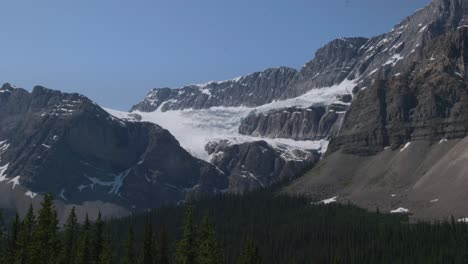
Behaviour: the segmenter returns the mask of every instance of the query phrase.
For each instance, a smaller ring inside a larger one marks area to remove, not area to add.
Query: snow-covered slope
[[[305,108],[316,105],[325,106],[335,103],[340,95],[349,94],[356,84],[353,81],[347,80],[338,85],[313,90],[301,96],[284,100],[279,100],[263,105],[256,107],[211,107],[207,109],[191,109],[162,111],[163,106],[152,112],[133,111],[132,113],[116,111],[111,109],[105,109],[111,114],[118,118],[137,121],[137,119],[158,124],[167,129],[174,135],[183,147],[196,157],[206,160],[210,159],[205,148],[206,144],[214,140],[223,139],[228,139],[236,144],[255,141],[263,140],[275,147],[285,149],[297,149],[308,150],[313,149],[324,153],[329,141],[325,139],[313,141],[315,140],[298,141],[286,138],[267,138],[253,137],[239,134],[239,129],[242,119],[246,118],[251,112],[267,112],[271,110],[294,106],[296,107]]]

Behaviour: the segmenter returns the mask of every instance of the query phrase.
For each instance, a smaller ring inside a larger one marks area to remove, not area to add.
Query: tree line
[[[22,220],[18,215],[8,223],[0,224],[0,263],[31,264],[233,264],[308,263],[468,263],[468,225],[456,222],[453,218],[443,221],[410,223],[406,215],[392,215],[368,211],[349,204],[318,205],[311,203],[309,198],[278,195],[266,190],[240,196],[227,194],[216,197],[203,199],[179,206],[170,206],[123,218],[106,220],[99,215],[95,221],[90,221],[87,216],[80,224],[73,208],[64,224],[59,224],[52,196],[46,194],[40,208],[36,213],[31,206]]]
[[[187,205],[184,219],[183,235],[171,251],[164,227],[159,234],[155,234],[150,218],[146,219],[144,234],[141,244],[136,241],[132,226],[128,227],[127,237],[120,244],[112,238],[111,225],[102,219],[101,213],[93,223],[86,217],[83,223],[79,224],[75,209],[72,208],[65,224],[60,227],[52,195],[46,194],[36,215],[31,204],[24,219],[20,220],[18,213],[10,225],[5,224],[0,214],[0,264],[115,264],[167,264],[171,263],[190,264],[218,264],[223,262],[222,250],[216,236],[214,228],[207,216],[198,227],[195,223],[193,217],[193,206]],[[249,259],[259,258],[257,251],[251,249],[253,244],[249,242],[246,253],[239,258],[240,263],[253,263]]]

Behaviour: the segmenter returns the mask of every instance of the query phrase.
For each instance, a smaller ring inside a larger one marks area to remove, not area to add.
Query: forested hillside
[[[41,208],[36,214],[32,209],[24,219],[17,218],[3,225],[1,241],[2,263],[34,264],[47,263],[101,264],[122,263],[158,264],[163,263],[240,263],[244,264],[253,263],[466,263],[468,259],[468,225],[453,220],[431,223],[409,223],[406,216],[382,214],[378,212],[369,212],[351,205],[328,204],[314,204],[306,197],[275,196],[268,190],[243,196],[227,195],[194,202],[183,206],[158,209],[143,215],[136,215],[122,219],[105,221],[100,219],[94,222],[87,220],[79,225],[73,209],[65,225],[59,225],[51,195],[46,195]]]

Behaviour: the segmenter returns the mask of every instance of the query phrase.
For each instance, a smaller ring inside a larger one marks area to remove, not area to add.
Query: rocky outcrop
[[[241,121],[239,128],[239,134],[248,135],[256,137],[281,138],[287,138],[297,140],[313,140],[328,139],[336,134],[340,127],[344,115],[350,105],[351,95],[341,96],[343,101],[338,101],[329,106],[314,106],[307,108],[290,107],[286,108],[275,109],[265,112],[260,112],[254,111]]]
[[[153,89],[142,102],[132,107],[132,111],[152,112],[158,109],[162,111],[186,109],[204,109],[216,106],[246,106],[250,107],[262,105],[270,102],[278,98],[286,88],[293,77],[297,74],[296,70],[285,67],[267,69],[262,72],[258,72],[231,80],[216,82],[215,81],[200,85],[190,85],[176,89],[165,88],[159,89]]]
[[[461,28],[438,38],[424,49],[425,58],[414,64],[410,70],[387,80],[377,81],[368,88],[358,93],[343,123],[342,130],[337,138],[331,142],[330,150],[335,151],[342,148],[345,152],[365,155],[377,153],[387,146],[396,147],[406,142],[416,140],[428,140],[435,142],[443,138],[461,138],[468,135],[468,117],[465,113],[468,108],[468,83],[466,79],[466,69],[468,45],[468,28]]]
[[[468,85],[467,76],[468,26],[463,26],[467,21],[468,0],[437,0],[404,21],[391,32],[380,37],[380,41],[375,44],[375,39],[364,46],[369,50],[374,50],[367,67],[362,66],[361,83],[356,87],[353,101],[343,120],[341,130],[331,141],[326,155],[314,168],[286,188],[285,192],[307,194],[319,200],[334,197],[339,202],[350,201],[364,207],[389,212],[398,208],[405,208],[417,218],[445,218],[450,215],[460,218],[466,217],[466,188],[468,117]],[[388,49],[387,43],[397,40],[396,53]],[[387,56],[395,56],[387,63],[382,63]]]
[[[348,77],[355,67],[360,57],[364,52],[363,45],[369,40],[365,38],[342,38],[334,40],[317,51],[314,59],[307,63],[294,78],[288,87],[281,96],[283,99],[296,97],[316,88],[329,87],[342,82]]]
[[[37,86],[31,93],[25,90],[5,85],[0,90],[0,181],[14,189],[22,188],[25,196],[35,199],[36,195],[47,192],[53,193],[57,198],[66,203],[82,204],[88,201],[101,201],[118,205],[131,210],[141,210],[183,200],[187,195],[203,193],[211,194],[228,187],[227,180],[213,165],[195,158],[182,148],[174,137],[166,130],[155,124],[119,119],[111,115],[85,97],[78,94],[67,94]]]
[[[219,168],[229,179],[229,186],[228,191],[235,193],[243,193],[260,188],[264,188],[280,181],[296,177],[315,164],[319,159],[319,154],[315,151],[304,151],[296,149],[275,148],[264,141],[259,141],[234,144],[227,140],[212,141],[206,145],[206,149],[211,156],[211,162]]]

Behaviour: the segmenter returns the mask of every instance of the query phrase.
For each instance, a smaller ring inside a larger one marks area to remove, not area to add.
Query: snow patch
[[[68,200],[65,196],[65,189],[61,189],[61,191],[59,195],[59,197],[66,201]]]
[[[25,196],[27,196],[31,198],[32,199],[34,199],[37,195],[38,194],[28,190],[25,194]]]
[[[429,201],[431,202],[429,203],[435,203],[439,201],[439,199],[434,199]]]
[[[393,214],[400,213],[409,213],[409,210],[405,208],[401,207],[399,208],[391,211],[389,212]]]
[[[395,66],[397,63],[399,61],[405,58],[399,54],[394,54],[388,61],[381,65],[383,66],[390,65]]]
[[[325,204],[325,205],[327,204],[336,203],[338,198],[338,196],[334,196],[334,197],[327,199],[325,199],[319,202],[315,203],[316,204]]]
[[[85,176],[91,181],[91,184],[87,186],[86,185],[82,185],[78,187],[80,191],[85,188],[89,186],[93,189],[95,185],[105,186],[107,187],[111,187],[108,193],[110,194],[119,195],[120,188],[122,187],[123,183],[123,182],[128,175],[131,169],[129,169],[119,174],[114,174],[114,180],[112,181],[103,181],[97,178],[93,177],[89,177]]]
[[[8,168],[9,164],[7,164],[5,165],[0,167],[0,182],[6,181],[6,175],[5,173]]]
[[[418,33],[422,33],[423,32],[427,29],[427,25],[426,25],[420,29]]]
[[[20,176],[17,176],[15,177],[9,181],[7,182],[9,183],[13,183],[12,190],[15,189],[16,186],[19,185]]]
[[[403,152],[405,150],[410,146],[411,142],[407,142],[404,146],[400,151],[401,152]]]

